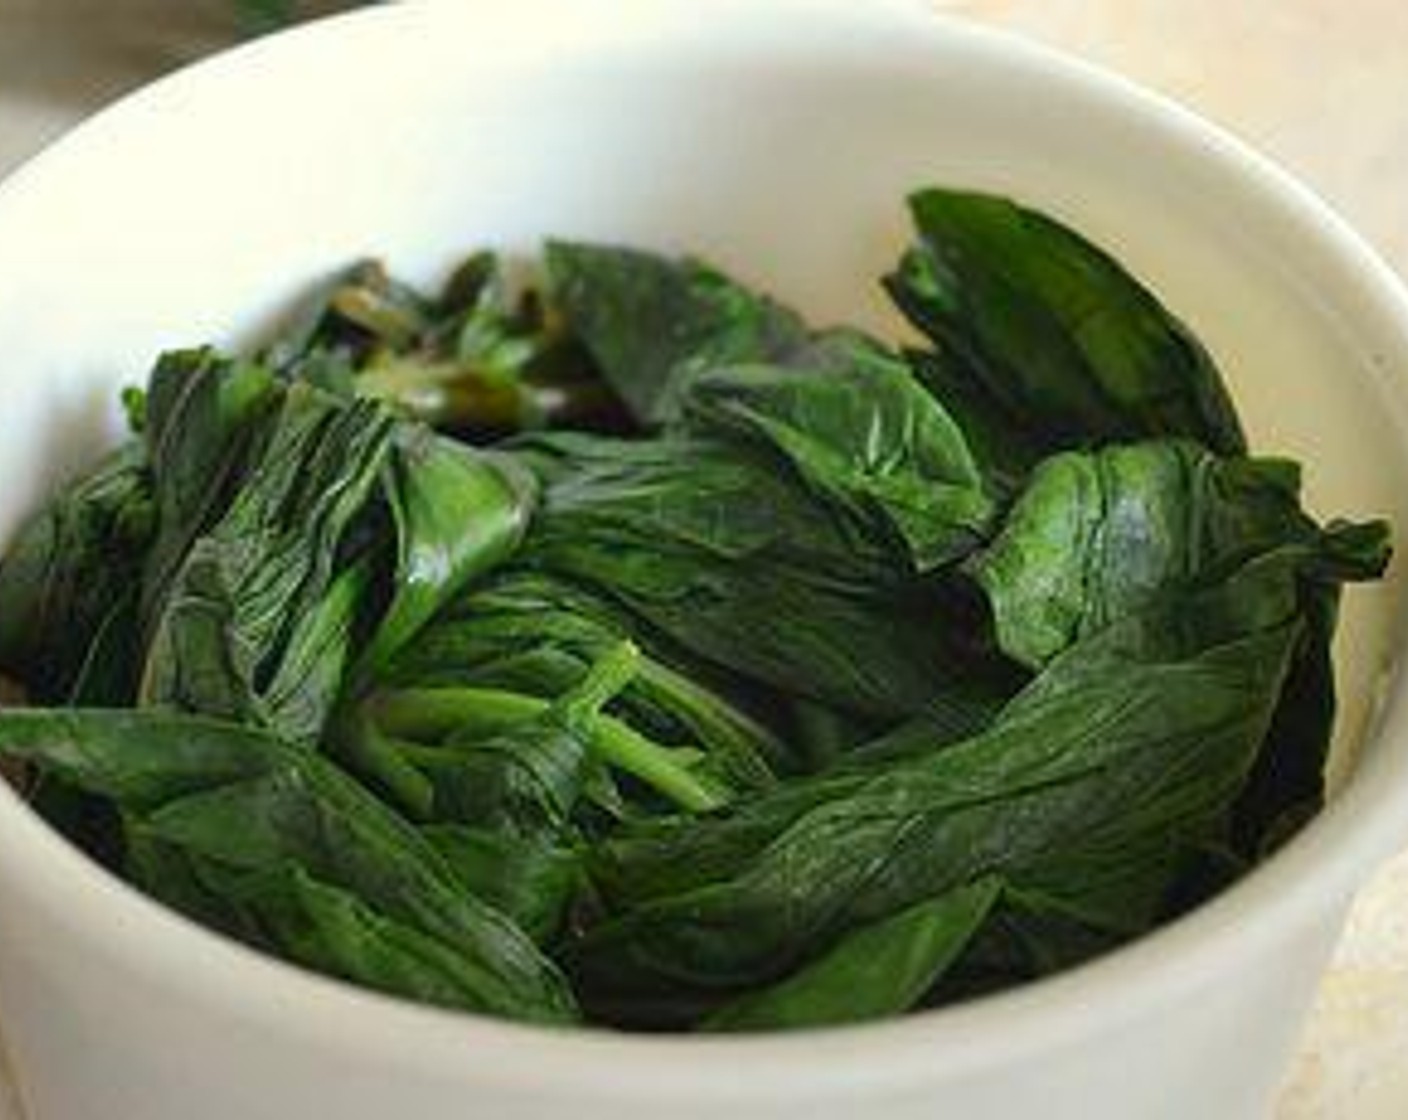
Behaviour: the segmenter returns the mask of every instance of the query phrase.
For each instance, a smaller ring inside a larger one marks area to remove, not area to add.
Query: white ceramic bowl
[[[1257,445],[1305,458],[1312,501],[1334,512],[1387,515],[1408,528],[1408,300],[1382,264],[1311,195],[1219,131],[1130,85],[1028,45],[943,20],[915,0],[800,2],[741,0],[488,0],[379,9],[262,41],[160,82],[95,119],[0,187],[0,529],[114,434],[113,387],[140,377],[160,347],[212,338],[236,343],[325,272],[372,250],[412,277],[435,279],[462,250],[487,242],[527,253],[548,232],[700,250],[821,318],[895,328],[874,283],[906,237],[901,195],[929,181],[1000,189],[1058,213],[1116,252],[1196,327],[1229,374]],[[6,790],[0,794],[0,990],[5,1028],[34,1120],[389,1120],[623,1120],[909,1118],[1217,1118],[1263,1114],[1353,889],[1404,836],[1408,820],[1408,722],[1393,668],[1403,623],[1397,581],[1351,594],[1342,635],[1344,781],[1332,806],[1279,856],[1234,889],[1159,934],[1061,977],[965,1006],[858,1029],[743,1039],[638,1038],[532,1029],[400,1003],[295,970],[193,927],[88,864]]]

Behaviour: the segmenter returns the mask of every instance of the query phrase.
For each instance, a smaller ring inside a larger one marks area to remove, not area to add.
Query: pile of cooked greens
[[[1341,584],[1380,576],[1389,552],[1383,523],[1316,522],[1300,506],[1295,463],[1251,457],[1218,370],[1195,338],[1110,257],[1054,221],[995,196],[927,189],[910,200],[919,236],[883,284],[927,343],[899,352],[854,329],[814,329],[787,308],[696,261],[560,240],[547,245],[539,287],[515,295],[494,255],[472,256],[432,299],[365,264],[338,279],[296,327],[248,358],[205,349],[169,352],[125,402],[134,436],[27,522],[0,567],[0,664],[34,704],[0,712],[0,748],[38,810],[97,859],[187,916],[306,967],[417,1000],[531,1021],[710,1031],[798,1027],[891,1015],[1022,982],[1083,961],[1171,919],[1243,873],[1318,809],[1334,704],[1330,648]]]

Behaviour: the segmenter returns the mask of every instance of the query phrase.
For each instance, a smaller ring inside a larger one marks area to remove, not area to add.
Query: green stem
[[[542,714],[550,705],[548,701],[503,689],[468,687],[410,688],[379,692],[368,702],[368,712],[380,729],[391,736],[425,742],[441,739],[459,729],[475,735],[491,735]]]
[[[423,742],[439,740],[453,732],[469,729],[475,735],[498,734],[521,722],[543,716],[553,705],[549,701],[499,689],[456,687],[452,688],[410,688],[378,693],[369,703],[368,713],[384,735]],[[725,792],[681,763],[678,752],[653,742],[622,721],[600,714],[582,729],[589,746],[602,760],[634,776],[687,811],[700,812],[719,807],[728,800]],[[621,669],[619,665],[603,670],[603,680]]]
[[[628,724],[604,715],[589,729],[588,740],[591,748],[605,761],[634,776],[688,811],[703,812],[720,807],[726,803],[727,795],[714,784],[705,780],[680,763],[671,749],[662,747],[646,738]]]
[[[640,670],[641,658],[638,648],[630,641],[622,640],[609,648],[592,662],[579,682],[555,702],[554,706],[568,723],[587,723],[600,715],[602,708],[632,682]]]
[[[401,808],[417,819],[427,819],[433,809],[434,791],[430,782],[409,760],[407,748],[413,745],[386,735],[366,711],[353,709],[335,718],[330,738],[341,758],[378,783],[391,795]]]
[[[770,764],[786,757],[785,750],[778,739],[760,724],[712,693],[659,662],[644,658],[636,681],[641,693],[657,702],[665,710],[677,718],[707,750],[722,756],[731,775],[755,789],[769,788],[777,782]]]

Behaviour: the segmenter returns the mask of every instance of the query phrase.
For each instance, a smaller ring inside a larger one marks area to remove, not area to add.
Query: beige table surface
[[[1356,225],[1400,271],[1408,275],[1408,0],[935,0],[934,6],[1054,43],[1172,94],[1253,142],[1312,184]],[[0,0],[0,175],[95,108],[147,78],[218,47],[235,33],[224,0]],[[1277,1120],[1408,1120],[1408,858],[1406,853],[1365,889],[1326,982],[1277,1112]],[[0,1087],[0,1120],[19,1120]]]

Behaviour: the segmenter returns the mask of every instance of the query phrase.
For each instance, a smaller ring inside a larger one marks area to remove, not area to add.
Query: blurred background
[[[1408,0],[927,0],[935,10],[990,24],[1056,45],[1176,97],[1273,156],[1321,193],[1408,278]],[[152,78],[288,19],[313,18],[348,5],[329,0],[0,0],[0,176],[101,105]],[[1320,998],[1276,1120],[1403,1120],[1408,1111],[1408,883],[1408,854],[1385,871],[1363,896]],[[508,0],[417,0],[489,4]]]

